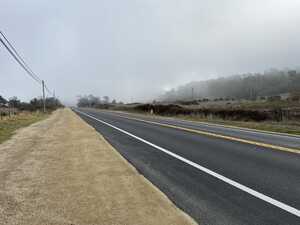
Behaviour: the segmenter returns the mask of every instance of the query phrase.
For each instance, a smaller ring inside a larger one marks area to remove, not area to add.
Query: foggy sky
[[[0,14],[1,28],[37,75],[46,80],[49,89],[53,89],[64,103],[76,103],[76,95],[93,94],[99,96],[107,95],[122,101],[136,101],[152,99],[163,91],[180,84],[194,80],[202,80],[239,73],[252,72],[261,72],[270,68],[298,67],[300,56],[300,0],[294,0],[180,0],[97,0],[93,1],[57,0],[1,0]],[[0,45],[0,94],[6,97],[17,96],[24,101],[40,95],[40,88],[16,63],[4,48]]]

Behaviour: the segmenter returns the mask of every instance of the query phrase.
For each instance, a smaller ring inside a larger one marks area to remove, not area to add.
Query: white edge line
[[[144,139],[130,133],[124,130],[92,116],[84,112],[82,112],[76,109],[73,109],[73,110],[93,119],[108,126],[113,128],[138,140],[159,150],[189,165],[210,175],[243,191],[253,196],[271,204],[288,212],[298,217],[300,217],[300,211],[297,209],[279,201],[263,194],[248,187],[228,178],[209,169],[189,160],[182,157],[166,149],[156,145]]]

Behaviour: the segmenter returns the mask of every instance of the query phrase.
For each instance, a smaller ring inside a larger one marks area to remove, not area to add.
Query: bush
[[[136,111],[143,112],[149,112],[152,110],[154,114],[171,116],[180,115],[197,115],[206,118],[212,116],[225,120],[234,120],[255,121],[262,121],[270,119],[277,120],[280,116],[279,110],[267,111],[252,110],[242,109],[215,109],[211,108],[191,109],[185,108],[175,104],[163,105],[142,104],[132,108]]]
[[[269,96],[267,100],[270,101],[280,101],[281,100],[281,96]]]
[[[289,98],[288,99],[288,100],[293,101],[300,101],[300,93],[295,93],[291,94]]]

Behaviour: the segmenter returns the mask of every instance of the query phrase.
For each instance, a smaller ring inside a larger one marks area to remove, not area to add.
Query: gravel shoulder
[[[176,207],[168,198],[141,175],[110,145],[93,128],[88,125],[69,109],[62,109],[56,111],[47,119],[20,130],[9,140],[0,145],[0,225],[27,224],[36,225],[45,224],[50,225],[54,224],[93,225],[99,224],[108,225],[173,224],[172,225],[196,224],[192,219]]]

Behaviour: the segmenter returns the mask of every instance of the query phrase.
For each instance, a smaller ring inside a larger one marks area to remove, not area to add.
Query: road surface
[[[255,225],[295,225],[300,224],[300,155],[298,151],[300,139],[296,136],[273,134],[210,125],[200,124],[177,120],[141,118],[133,115],[121,114],[111,112],[82,109],[75,109],[78,114],[104,136],[120,153],[126,159],[136,167],[138,171],[164,192],[177,206],[185,211],[201,224],[220,225],[250,224]],[[250,140],[249,144],[242,140]],[[192,132],[196,129],[201,133]]]

